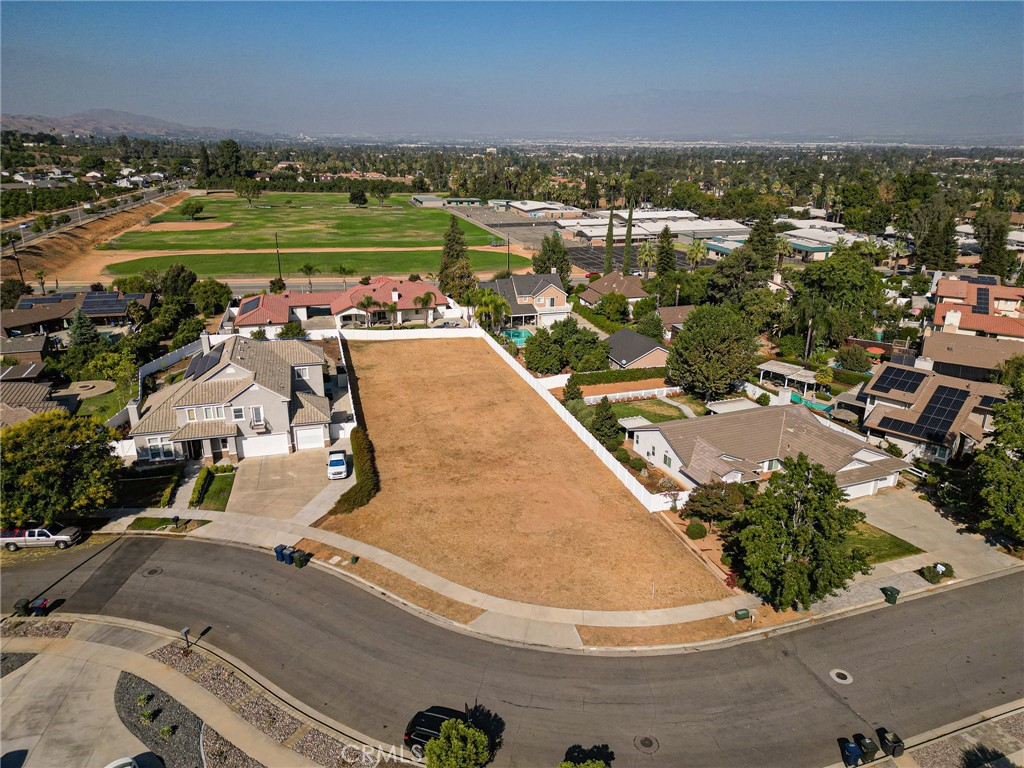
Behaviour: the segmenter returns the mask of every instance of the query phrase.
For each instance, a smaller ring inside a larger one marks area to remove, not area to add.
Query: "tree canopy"
[[[439,735],[428,741],[425,747],[426,764],[433,768],[481,768],[490,760],[491,754],[489,739],[484,732],[458,719],[450,719],[442,724]]]
[[[569,291],[569,280],[571,273],[571,264],[567,249],[561,237],[557,233],[553,232],[543,238],[539,253],[532,258],[533,269],[536,274],[547,274],[556,273],[561,281],[563,289]]]
[[[94,344],[102,340],[100,335],[91,319],[87,316],[83,310],[79,307],[75,311],[72,316],[68,331],[68,339],[70,347],[77,347]]]
[[[232,298],[232,292],[229,286],[212,278],[208,278],[193,284],[190,290],[190,296],[198,311],[209,317],[223,312]]]
[[[449,226],[445,233],[438,276],[440,292],[454,298],[456,302],[462,303],[467,293],[475,287],[474,279],[463,232],[456,217],[452,215],[449,222]]]
[[[696,308],[687,318],[672,343],[668,358],[668,383],[681,386],[708,400],[729,393],[736,382],[746,377],[754,368],[757,349],[756,337],[748,322],[731,306],[704,305]]]

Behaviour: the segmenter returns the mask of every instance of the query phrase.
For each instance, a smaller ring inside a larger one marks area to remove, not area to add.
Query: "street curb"
[[[502,645],[560,653],[595,656],[666,655],[724,648],[801,629],[810,624],[821,624],[881,609],[887,605],[882,596],[871,602],[819,615],[806,617],[779,625],[752,630],[726,637],[685,643],[639,646],[561,646],[522,642],[492,635],[436,614],[369,581],[324,562],[312,559],[310,564],[348,581],[354,585],[422,619],[447,629]],[[1023,564],[968,579],[953,579],[943,583],[901,593],[900,601],[912,601],[935,593],[959,588],[1024,571]],[[273,554],[272,548],[220,538],[202,537],[194,540],[238,547]],[[118,535],[137,536],[165,536],[182,540],[189,535],[147,531],[127,531]]]

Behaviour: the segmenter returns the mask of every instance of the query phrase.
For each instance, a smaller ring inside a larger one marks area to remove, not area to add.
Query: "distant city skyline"
[[[1018,2],[940,3],[204,3],[2,3],[0,107],[4,114],[67,115],[101,107],[138,113],[188,125],[288,134],[453,137],[623,136],[739,140],[791,136],[983,143],[994,136],[1024,143],[1024,4]]]

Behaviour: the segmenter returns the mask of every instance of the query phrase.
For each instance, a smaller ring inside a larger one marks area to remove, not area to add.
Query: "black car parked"
[[[415,757],[424,758],[426,742],[439,735],[443,724],[449,720],[456,719],[467,723],[469,719],[466,712],[440,706],[433,706],[416,714],[408,724],[405,733],[404,740],[405,746],[409,748]]]

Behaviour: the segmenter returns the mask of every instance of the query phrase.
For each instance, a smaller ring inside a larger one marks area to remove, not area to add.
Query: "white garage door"
[[[322,427],[295,429],[295,442],[297,450],[319,448],[324,448],[323,430]]]
[[[289,441],[287,432],[273,435],[245,437],[241,442],[240,451],[240,458],[280,454],[289,454]]]
[[[877,481],[870,481],[862,483],[854,484],[842,488],[847,494],[849,499],[854,499],[876,494],[878,486]]]

